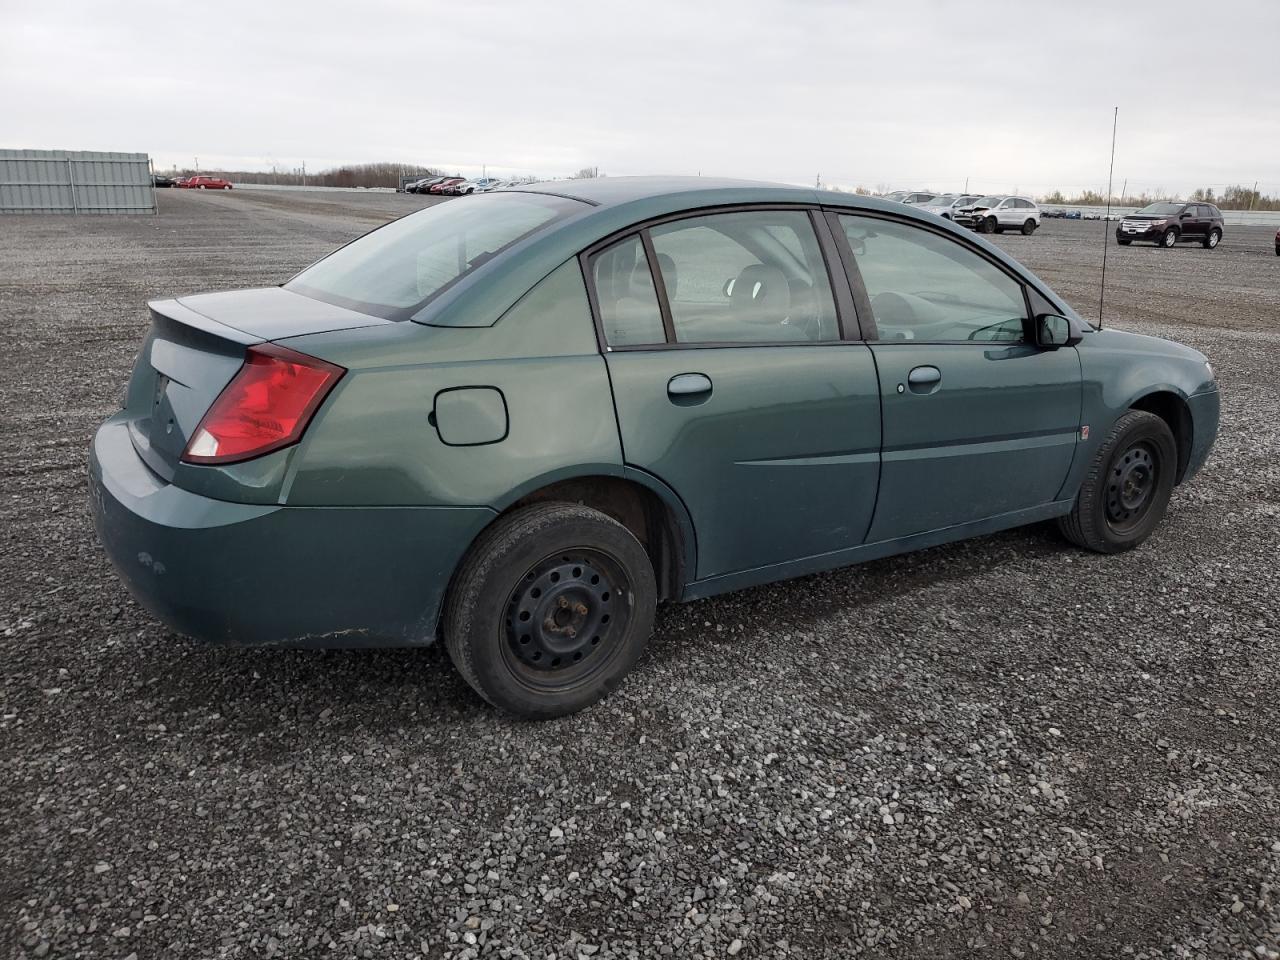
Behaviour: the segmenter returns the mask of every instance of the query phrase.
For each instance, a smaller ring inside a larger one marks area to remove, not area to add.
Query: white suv
[[[997,233],[1009,229],[1018,229],[1025,235],[1030,235],[1039,227],[1041,220],[1041,211],[1035,202],[1024,197],[995,195],[982,197],[970,204],[955,211],[954,218],[956,223],[974,227],[984,233]]]

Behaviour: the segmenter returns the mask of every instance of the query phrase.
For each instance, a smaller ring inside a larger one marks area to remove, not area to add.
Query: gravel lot
[[[86,448],[95,426],[113,410],[144,331],[146,298],[279,282],[331,247],[428,200],[396,195],[163,191],[158,218],[0,217],[3,447],[0,741],[0,955],[23,957],[938,957],[1280,957],[1280,536],[1280,265],[1266,228],[1230,228],[1219,250],[1110,247],[1108,317],[1116,326],[1183,339],[1211,356],[1224,389],[1222,436],[1204,473],[1176,493],[1167,522],[1140,551],[1107,559],[1069,549],[1049,526],[1028,529],[661,611],[651,648],[620,692],[581,716],[538,725],[508,721],[481,705],[438,651],[319,653],[200,648],[166,632],[130,600],[96,544],[86,510]],[[1049,220],[1037,235],[997,238],[1087,314],[1095,313],[1101,224]]]

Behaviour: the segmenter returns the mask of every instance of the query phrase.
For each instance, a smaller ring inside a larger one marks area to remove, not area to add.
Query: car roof
[[[811,201],[813,189],[792,187],[782,184],[738,179],[690,176],[624,176],[542,182],[523,185],[525,191],[551,194],[573,198],[598,206],[608,206],[642,200],[677,196],[681,194],[721,190],[738,192],[757,188],[773,194],[779,189],[793,190]]]

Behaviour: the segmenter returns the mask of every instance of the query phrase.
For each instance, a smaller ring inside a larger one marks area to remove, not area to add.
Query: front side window
[[[387,319],[404,320],[453,283],[524,238],[583,208],[581,201],[529,193],[497,193],[440,204],[402,218],[361,237],[302,272],[286,284],[286,288],[314,298]]]
[[[650,234],[671,312],[676,342],[686,343],[779,342],[820,342],[840,339],[837,316],[824,260],[807,211],[759,211],[716,214],[684,219],[652,227]]]
[[[630,346],[660,344],[666,340],[662,317],[649,263],[640,236],[632,235],[607,248],[592,259],[591,268],[605,340],[611,346]]]
[[[880,341],[940,341],[1023,342],[1026,311],[1022,285],[987,260],[956,241],[923,228],[893,221],[853,215],[839,216],[868,295]]]

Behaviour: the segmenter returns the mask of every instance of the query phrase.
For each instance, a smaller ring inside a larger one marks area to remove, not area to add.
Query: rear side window
[[[442,203],[392,222],[350,243],[293,278],[285,287],[304,295],[377,316],[395,320],[406,319],[462,277],[526,237],[583,208],[581,201],[530,193],[494,193]]]
[[[930,341],[1019,342],[1024,340],[1025,301],[1022,285],[980,255],[952,239],[925,229],[894,221],[843,214],[839,218],[869,297],[880,340]]]
[[[812,342],[839,340],[839,327],[825,263],[807,212],[762,210],[711,215],[680,220],[652,227],[651,240],[669,304],[676,340],[681,343]]]
[[[618,242],[595,256],[592,261],[593,281],[597,296],[605,340],[610,346],[630,346],[663,343],[665,339],[662,317],[650,267],[643,245],[638,235],[633,235]]]

